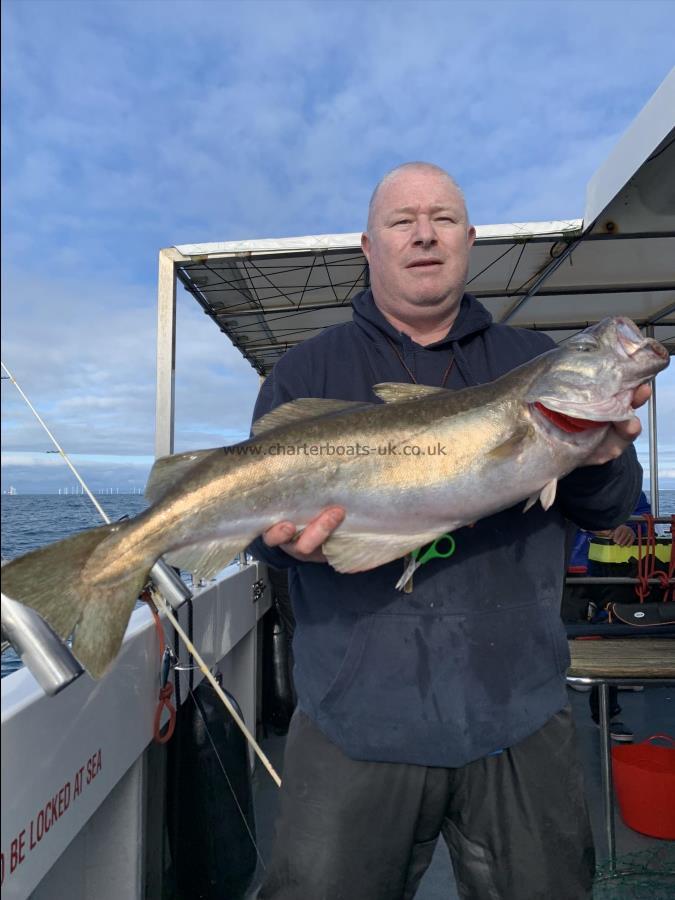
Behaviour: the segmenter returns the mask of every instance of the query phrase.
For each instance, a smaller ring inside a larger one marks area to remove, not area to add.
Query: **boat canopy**
[[[496,322],[546,331],[559,343],[607,315],[626,314],[675,352],[675,68],[630,126],[588,185],[583,219],[478,226],[467,287],[488,308]],[[331,325],[349,321],[351,297],[368,285],[368,267],[360,247],[361,232],[271,239],[181,245],[169,250],[179,280],[260,374],[265,376],[287,349]]]

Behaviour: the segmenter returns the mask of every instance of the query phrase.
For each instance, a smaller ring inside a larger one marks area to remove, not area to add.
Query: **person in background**
[[[606,574],[604,566],[593,559],[594,554],[593,543],[594,539],[599,538],[624,548],[632,546],[636,542],[638,530],[642,524],[638,522],[628,522],[611,529],[592,532],[579,529],[576,536],[569,568],[580,573],[582,569],[590,576],[602,576]],[[622,585],[585,585],[584,595],[589,602],[589,613],[586,617],[593,622],[601,622],[606,618],[605,607],[606,603],[617,598],[617,593],[622,593]],[[612,739],[619,742],[632,742],[634,737],[632,730],[619,719],[621,707],[618,701],[618,686],[612,685],[609,689],[610,719],[610,734]],[[593,721],[599,725],[599,690],[597,686],[590,688],[589,704]],[[644,492],[641,493],[632,515],[637,516],[651,513],[651,506]],[[626,592],[628,600],[633,594],[633,589],[631,585]],[[576,690],[584,690],[585,686],[571,686]]]

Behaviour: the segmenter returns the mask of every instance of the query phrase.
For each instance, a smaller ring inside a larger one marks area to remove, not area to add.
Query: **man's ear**
[[[370,248],[369,239],[367,232],[363,232],[361,238],[361,248],[368,262],[370,262],[369,256],[370,252]]]
[[[475,241],[476,237],[476,230],[474,226],[470,226],[468,230],[468,235],[467,233],[469,247],[472,247]]]

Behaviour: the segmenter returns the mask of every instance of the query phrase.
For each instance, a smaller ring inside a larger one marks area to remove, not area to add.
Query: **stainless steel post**
[[[2,593],[1,598],[1,619],[3,635],[7,638],[44,691],[53,696],[62,690],[83,673],[83,669],[66,646],[36,611],[10,598]]]
[[[656,382],[654,378],[652,382],[652,393],[649,399],[648,404],[649,457],[650,467],[650,502],[653,515],[659,516],[658,462],[657,420],[656,401]],[[648,325],[645,329],[646,337],[654,337],[654,325]]]
[[[155,456],[160,457],[174,453],[174,447],[176,324],[176,262],[183,257],[173,248],[160,250],[159,259],[157,320],[156,407],[155,444]]]
[[[613,789],[611,754],[609,696],[609,685],[602,681],[599,685],[599,715],[601,751],[601,774],[606,834],[610,874],[614,872],[616,865]]]
[[[179,576],[164,560],[159,559],[152,568],[150,574],[154,584],[170,605],[176,611],[184,602],[192,597],[192,593]]]

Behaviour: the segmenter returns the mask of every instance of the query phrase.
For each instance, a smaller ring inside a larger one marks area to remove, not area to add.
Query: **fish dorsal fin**
[[[157,502],[191,469],[212,453],[219,452],[219,448],[209,448],[211,449],[194,451],[161,457],[155,462],[149,476],[145,491],[145,497],[151,503]]]
[[[360,407],[364,408],[370,405],[359,401],[347,401],[319,398],[302,398],[283,404],[260,418],[252,425],[252,433],[255,437],[279,427],[302,420],[314,418],[334,413],[352,411]]]
[[[438,537],[438,531],[424,533],[401,535],[382,535],[370,533],[341,533],[338,528],[323,545],[322,549],[330,565],[341,573],[354,573],[382,565],[402,557]]]
[[[417,399],[444,392],[445,388],[433,387],[424,385],[404,383],[380,383],[372,387],[373,392],[382,400],[386,403],[400,402],[408,400]]]
[[[202,577],[208,579],[212,577],[228,565],[238,553],[242,552],[256,535],[252,534],[244,537],[237,537],[224,540],[223,539],[191,545],[170,551],[164,555],[164,559],[171,565],[185,570],[192,573],[195,581]]]

